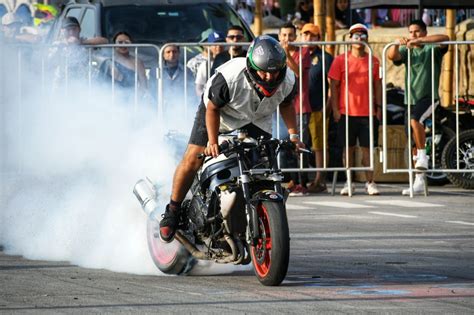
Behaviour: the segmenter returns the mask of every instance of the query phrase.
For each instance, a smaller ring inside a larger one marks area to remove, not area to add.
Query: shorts
[[[431,116],[432,112],[432,106],[434,106],[434,110],[439,104],[439,100],[435,100],[433,105],[432,101],[432,97],[427,97],[418,101],[415,105],[410,108],[410,118],[417,121],[422,124],[427,118]],[[408,115],[408,106],[406,111],[406,115]]]
[[[312,150],[323,150],[324,144],[323,121],[323,112],[312,112],[310,118],[308,127],[311,138]],[[328,136],[329,122],[329,116],[326,116],[326,140]]]
[[[206,125],[205,120],[206,112],[206,108],[203,102],[201,101],[196,113],[193,126],[190,137],[188,143],[189,144],[198,145],[196,146],[206,147],[208,142],[208,137]]]
[[[206,108],[203,102],[201,102],[197,110],[193,126],[190,137],[188,143],[189,144],[198,145],[196,146],[206,147],[208,142],[208,137],[205,118],[206,116]],[[261,136],[267,139],[271,139],[271,135],[253,124],[249,124],[239,128],[247,131],[248,136],[256,139]],[[271,119],[271,117],[268,118]]]
[[[358,139],[359,143],[359,146],[369,148],[370,146],[370,139],[369,134],[370,128],[369,121],[369,117],[365,116],[361,117],[355,116],[349,116],[348,125],[349,123],[348,135],[349,147],[356,146]],[[346,137],[345,130],[346,116],[342,114],[338,123],[337,134],[338,142],[341,147],[346,147]],[[374,147],[378,145],[378,129],[379,123],[378,119],[374,115],[373,120],[373,133]]]

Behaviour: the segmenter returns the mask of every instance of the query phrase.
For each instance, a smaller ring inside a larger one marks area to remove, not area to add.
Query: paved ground
[[[32,261],[0,252],[0,313],[111,313],[245,313],[260,314],[283,313],[378,313],[471,314],[474,307],[474,192],[462,191],[452,187],[432,188],[430,197],[407,198],[400,195],[401,186],[381,186],[384,195],[370,198],[359,192],[353,198],[323,195],[290,199],[287,207],[291,234],[291,259],[288,275],[282,286],[269,288],[259,284],[250,269],[237,271],[231,274],[214,276],[139,276],[102,270],[86,269],[63,262]]]

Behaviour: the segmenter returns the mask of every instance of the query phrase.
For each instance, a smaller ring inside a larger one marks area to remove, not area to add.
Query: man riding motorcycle
[[[201,102],[197,111],[193,127],[186,151],[174,174],[171,197],[160,222],[160,236],[164,241],[169,242],[173,239],[178,225],[181,212],[181,204],[191,186],[194,177],[201,166],[202,160],[198,158],[198,154],[203,154],[215,157],[219,156],[218,133],[227,133],[237,129],[245,129],[250,137],[256,138],[260,136],[271,137],[272,117],[278,106],[289,133],[291,141],[296,142],[298,147],[303,146],[299,140],[296,125],[296,115],[292,103],[297,87],[294,73],[287,70],[285,52],[276,39],[263,35],[255,39],[251,45],[245,58],[241,57],[232,59],[217,69],[216,73],[208,80]]]

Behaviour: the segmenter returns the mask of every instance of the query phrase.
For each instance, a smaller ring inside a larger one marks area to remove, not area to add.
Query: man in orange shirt
[[[338,138],[339,142],[342,147],[346,147],[346,119],[345,115],[348,116],[349,167],[354,165],[354,155],[357,138],[362,149],[362,165],[366,167],[370,166],[369,105],[369,56],[365,49],[365,45],[359,44],[351,44],[351,50],[347,54],[348,82],[348,102],[346,110],[346,61],[345,54],[341,54],[335,58],[332,64],[328,75],[331,80],[330,86],[332,98],[331,98],[334,119],[338,124]],[[380,63],[376,57],[372,57],[373,68],[372,68],[374,99],[373,97],[374,131],[374,145],[377,145],[378,124],[381,119],[381,82],[379,74],[379,69]],[[368,42],[368,29],[362,24],[354,24],[350,29],[350,40]],[[366,190],[369,195],[378,195],[379,191],[373,179],[373,171],[366,171]],[[341,195],[348,195],[350,190],[347,182],[341,191]],[[343,162],[346,163],[346,149],[344,148],[344,153]],[[352,186],[350,191],[354,191],[354,186]]]

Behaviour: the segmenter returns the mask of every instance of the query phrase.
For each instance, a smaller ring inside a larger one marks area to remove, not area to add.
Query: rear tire
[[[287,273],[289,261],[289,256],[290,248],[288,224],[284,202],[275,202],[263,201],[257,205],[259,233],[261,236],[256,246],[251,246],[251,255],[255,273],[258,279],[263,285],[270,286],[277,286],[283,281]]]
[[[147,238],[149,251],[153,261],[160,271],[166,274],[173,274],[177,275],[189,272],[193,265],[192,258],[187,250],[175,239],[168,243],[164,242],[159,235],[159,222],[148,218],[147,227]]]
[[[460,161],[459,165],[460,169],[473,170],[474,168],[474,129],[470,129],[462,132],[459,135],[459,157]],[[452,138],[447,144],[442,155],[442,165],[444,169],[457,169],[457,165],[456,161],[457,157],[456,150],[456,138]],[[465,172],[467,173],[447,173],[448,179],[455,185],[461,188],[468,189],[474,189],[474,173]]]

